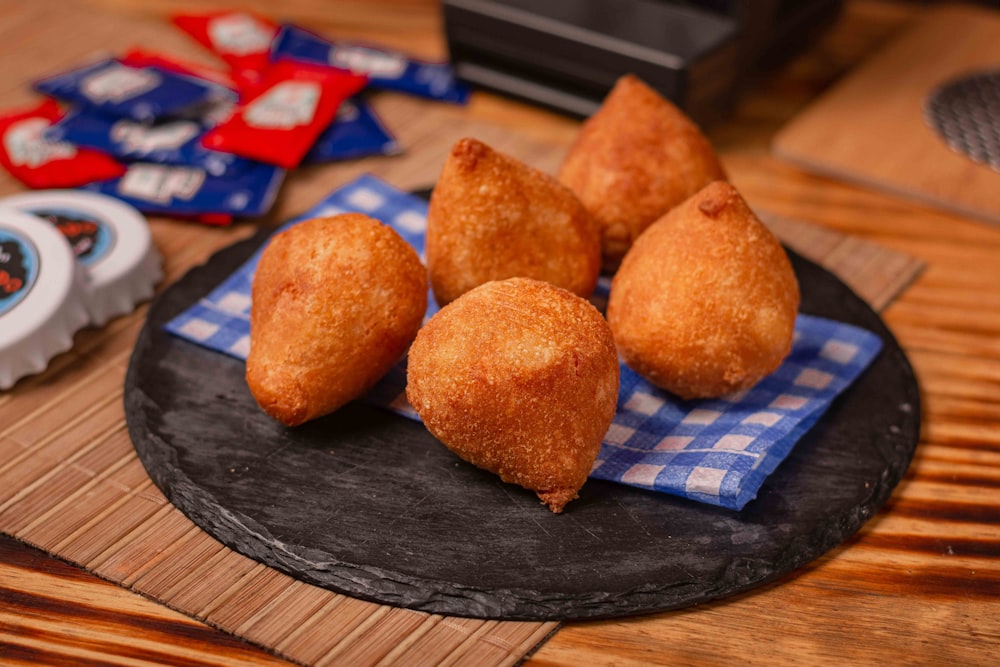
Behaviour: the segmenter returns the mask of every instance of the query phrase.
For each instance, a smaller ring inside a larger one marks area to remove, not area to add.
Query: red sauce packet
[[[244,90],[244,97],[230,118],[208,131],[202,139],[203,145],[209,149],[233,153],[248,158],[290,169],[298,165],[320,135],[332,122],[341,103],[362,89],[368,81],[366,77],[327,67],[283,61],[273,64],[265,71],[260,85]]]
[[[271,44],[278,30],[278,25],[270,20],[257,14],[245,11],[216,11],[197,14],[175,14],[172,18],[173,23],[223,60],[231,69],[231,76],[240,85],[259,82],[262,72],[268,67]]]
[[[64,115],[55,100],[46,100],[33,108],[0,114],[0,163],[15,177],[30,188],[71,188],[97,181],[120,177],[126,172],[125,167],[106,154],[94,150],[77,147],[70,143],[49,141],[44,138],[44,132]]]
[[[181,219],[185,219],[211,226],[227,226],[232,224],[234,219],[233,215],[225,213],[203,213],[186,218],[181,215]]]

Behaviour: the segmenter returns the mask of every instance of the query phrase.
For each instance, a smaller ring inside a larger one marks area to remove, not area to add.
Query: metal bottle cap
[[[162,277],[161,259],[154,245],[147,221],[139,211],[124,202],[105,195],[74,190],[40,190],[11,196],[0,200],[0,205],[11,207],[47,220],[65,236],[78,263],[82,265],[86,276],[85,303],[92,325],[101,326],[114,317],[132,312],[136,305],[152,296],[156,284]]]
[[[72,347],[74,333],[91,320],[84,304],[85,277],[64,236],[44,220],[9,207],[0,206],[0,390],[6,390],[23,376],[43,371],[54,356]]]

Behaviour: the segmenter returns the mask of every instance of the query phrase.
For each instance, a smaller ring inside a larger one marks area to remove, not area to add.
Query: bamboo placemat
[[[143,318],[144,308],[101,329],[81,332],[72,351],[59,357],[47,373],[24,381],[0,400],[0,530],[131,589],[298,662],[313,664],[372,664],[383,661],[411,664],[446,664],[454,662],[494,665],[513,664],[525,656],[557,627],[557,623],[483,621],[428,614],[363,602],[305,584],[235,553],[206,534],[170,504],[148,478],[131,445],[125,427],[121,393],[129,355]],[[846,277],[856,291],[878,309],[887,304],[919,272],[919,262],[876,245],[804,223],[766,216],[768,223],[792,247]],[[156,240],[168,258],[168,281],[202,254],[183,247],[200,243],[199,229],[162,221],[153,221]],[[394,166],[385,162],[373,171],[396,183]],[[452,128],[481,135],[479,127]],[[174,232],[188,231],[183,242]]]
[[[56,358],[44,374],[21,381],[13,390],[0,394],[0,530],[114,582],[298,662],[312,664],[512,664],[522,659],[557,628],[557,623],[493,621],[447,617],[364,602],[305,584],[238,554],[216,541],[172,506],[148,478],[127,436],[122,399],[125,370],[147,308],[141,306],[134,314],[77,334],[74,349]],[[272,219],[276,221],[304,211],[332,188],[368,171],[403,189],[426,187],[434,183],[450,146],[461,136],[474,136],[543,170],[554,171],[564,148],[526,139],[505,129],[465,120],[459,109],[384,93],[373,102],[406,149],[405,155],[300,170],[289,177]],[[200,55],[162,24],[132,19],[110,21],[71,6],[47,13],[45,4],[0,0],[4,39],[0,91],[11,106],[32,99],[26,85],[31,78],[80,61],[98,46],[112,50],[138,43],[193,59]],[[918,261],[879,246],[804,223],[765,216],[784,242],[845,278],[875,308],[884,307],[921,270]],[[151,219],[154,240],[165,259],[166,276],[160,290],[216,250],[252,233],[254,224],[217,229],[162,219]],[[5,174],[0,174],[0,196],[23,189]],[[63,48],[43,50],[21,32]]]

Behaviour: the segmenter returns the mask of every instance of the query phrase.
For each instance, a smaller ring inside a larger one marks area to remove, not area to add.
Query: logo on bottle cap
[[[0,316],[14,308],[30,291],[36,279],[39,259],[37,250],[28,239],[14,230],[0,227]]]

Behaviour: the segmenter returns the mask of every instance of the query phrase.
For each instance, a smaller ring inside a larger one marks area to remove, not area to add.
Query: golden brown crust
[[[433,435],[463,459],[499,475],[504,480],[535,491],[553,512],[560,512],[584,484],[616,411],[620,367],[608,323],[592,305],[566,291],[537,280],[518,278],[487,283],[463,295],[435,315],[420,331],[408,356],[407,397]]]
[[[750,387],[778,367],[790,350],[799,300],[798,284],[787,256],[777,239],[754,215],[737,191],[730,184],[716,181],[651,225],[630,249],[612,283],[607,313],[619,350],[628,365],[656,385],[685,398],[703,398],[724,395]]]
[[[437,303],[444,305],[471,289],[485,282],[519,276],[543,280],[585,297],[593,292],[600,269],[600,243],[597,223],[571,191],[552,177],[498,152],[478,140],[466,138],[459,141],[452,148],[430,200],[426,236],[426,255],[431,283]]]
[[[632,74],[620,78],[597,112],[583,124],[560,169],[558,178],[570,188],[597,219],[601,227],[604,268],[613,270],[634,241],[649,224],[711,182],[725,179],[726,175],[711,145],[696,125],[680,110]]]
[[[251,344],[246,373],[248,387],[263,410],[282,423],[294,426],[334,410],[363,394],[399,360],[418,330],[427,306],[427,274],[415,250],[389,227],[363,214],[345,214],[305,221],[275,235],[261,254],[252,285]]]

